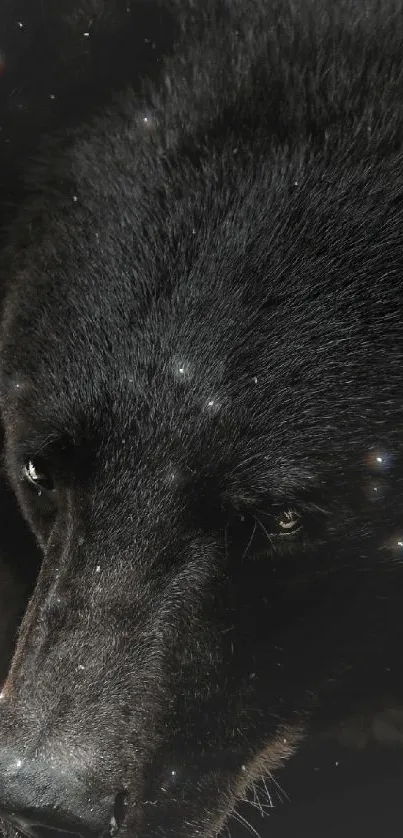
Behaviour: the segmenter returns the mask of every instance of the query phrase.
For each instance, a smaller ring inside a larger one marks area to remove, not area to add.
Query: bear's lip
[[[26,838],[86,838],[90,838],[95,834],[87,831],[83,831],[79,825],[73,824],[66,825],[66,829],[61,825],[41,823],[29,823],[22,817],[12,814],[5,819],[16,831],[19,836]],[[108,824],[100,838],[115,838],[120,831],[125,821],[128,808],[128,796],[126,791],[121,791],[116,794],[113,811]]]
[[[39,826],[32,827],[16,821],[16,828],[18,833],[25,838],[59,838],[82,838],[78,832],[74,832],[58,829],[54,827],[52,828],[45,826]]]

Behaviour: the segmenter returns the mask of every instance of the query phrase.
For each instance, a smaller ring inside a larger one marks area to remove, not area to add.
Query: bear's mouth
[[[52,824],[40,823],[32,823],[28,824],[23,817],[11,817],[5,821],[12,827],[17,837],[21,838],[91,838],[91,834],[84,830],[78,825],[58,825],[54,823],[54,817],[52,814]],[[126,791],[119,791],[116,796],[112,814],[107,828],[104,833],[100,838],[115,838],[123,827],[126,819],[128,808],[128,795]],[[43,821],[43,814],[41,818]]]

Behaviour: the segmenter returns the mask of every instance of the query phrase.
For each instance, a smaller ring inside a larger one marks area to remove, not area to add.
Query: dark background
[[[274,809],[263,818],[252,806],[246,805],[240,812],[249,820],[252,830],[238,825],[230,825],[231,836],[238,838],[251,834],[255,828],[262,838],[289,838],[308,835],[312,838],[334,838],[341,835],[352,838],[357,836],[395,838],[402,835],[402,790],[403,776],[402,753],[400,748],[371,745],[358,751],[334,743],[324,744],[312,738],[278,777],[282,788],[288,796],[281,803],[274,783],[269,784],[269,790],[273,799]]]

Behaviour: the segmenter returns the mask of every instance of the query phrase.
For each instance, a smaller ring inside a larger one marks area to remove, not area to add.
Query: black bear
[[[310,719],[321,716],[332,687],[374,626],[370,613],[360,635],[351,635],[352,618],[367,585],[378,598],[384,583],[402,591],[403,523],[402,293],[403,289],[403,6],[400,0],[192,0],[154,5],[172,21],[172,46],[140,87],[128,43],[113,84],[99,61],[86,80],[98,112],[79,106],[68,125],[44,139],[52,119],[42,118],[41,149],[25,167],[32,135],[27,138],[18,211],[7,213],[1,260],[0,392],[6,474],[40,549],[39,572],[21,627],[0,702],[0,811],[6,833],[43,838],[54,835],[213,838],[250,788],[278,769],[300,743]],[[115,21],[132,9],[117,2]],[[106,2],[98,6],[107,33]]]

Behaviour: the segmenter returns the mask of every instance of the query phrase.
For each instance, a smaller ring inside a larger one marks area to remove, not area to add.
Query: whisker
[[[290,798],[286,791],[284,790],[280,784],[272,774],[269,770],[268,775],[268,776],[275,786],[278,792],[281,803],[285,802],[283,800],[282,795],[284,795],[284,798],[290,801]]]
[[[255,520],[259,525],[263,531],[274,552],[276,552],[274,543],[269,533],[259,518],[255,516]]]
[[[271,796],[267,787],[265,783],[263,783],[264,785],[264,789],[260,789],[258,785],[257,788],[257,794],[259,801],[260,804],[265,811],[269,811],[273,809],[274,805]],[[259,796],[259,793],[264,794],[268,801],[268,803],[262,803]]]
[[[247,554],[247,553],[251,546],[255,535],[256,529],[256,520],[255,518],[255,522],[251,537],[250,538],[246,548],[243,554],[242,555],[242,559],[244,559]]]
[[[273,807],[271,807],[267,804],[262,804],[260,801],[258,802],[245,798],[241,798],[242,802],[248,804],[254,809],[256,809],[260,814],[262,818],[267,814],[271,813]]]
[[[240,824],[245,827],[245,828],[250,834],[255,836],[255,838],[261,838],[260,834],[250,822],[243,816],[238,812],[234,811],[232,814],[232,818]]]
[[[256,788],[255,784],[252,783],[253,798],[253,802],[251,801],[250,800],[251,805],[252,805],[260,810],[262,817],[264,816],[263,808],[260,801]]]
[[[272,798],[269,790],[267,786],[265,778],[262,778],[262,783],[268,799],[269,800],[269,804],[271,808],[274,808],[274,806]]]
[[[265,817],[265,815],[269,813],[273,807],[271,807],[267,804],[261,802],[256,788],[253,783],[249,791],[253,792],[253,800],[247,794],[240,800],[260,812],[261,817]]]

